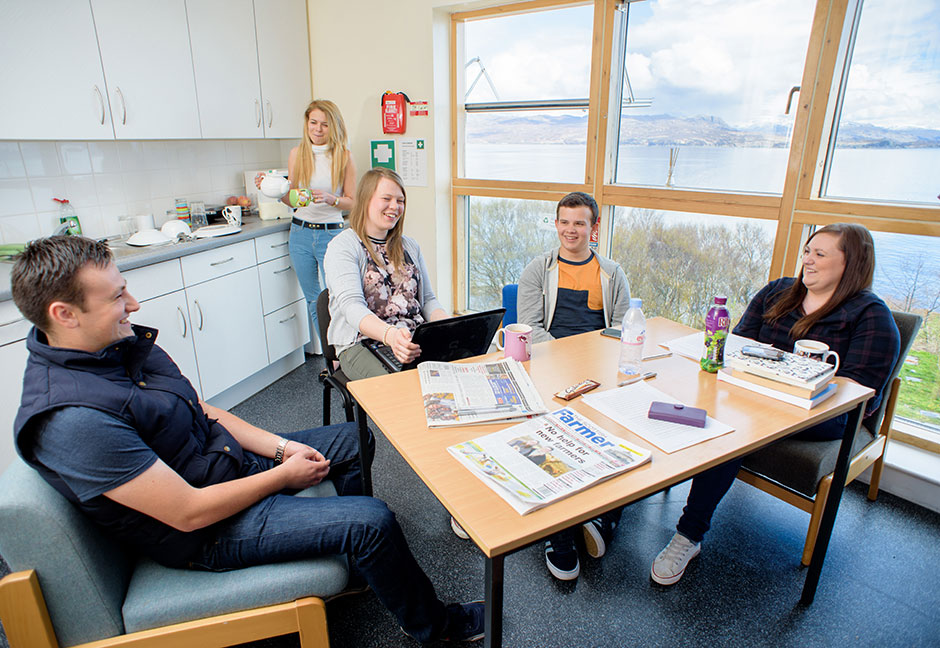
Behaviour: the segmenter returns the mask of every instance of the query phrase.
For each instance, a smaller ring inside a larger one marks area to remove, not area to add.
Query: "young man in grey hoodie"
[[[589,246],[591,234],[597,229],[599,207],[590,195],[575,191],[565,196],[556,207],[556,225],[560,246],[534,259],[523,271],[518,288],[518,321],[533,327],[532,341],[536,343],[618,325],[628,307],[630,298],[628,281],[620,264],[596,254]],[[575,580],[581,572],[576,544],[577,528],[571,528],[551,536],[545,546],[546,563],[551,574],[561,580]],[[595,558],[603,557],[620,517],[621,508],[584,523],[581,528],[588,554]]]

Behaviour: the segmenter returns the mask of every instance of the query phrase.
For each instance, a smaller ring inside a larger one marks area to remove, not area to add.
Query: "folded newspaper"
[[[448,451],[519,513],[523,515],[650,461],[650,450],[630,444],[604,430],[582,415],[567,407],[518,424],[494,433],[449,447]]]
[[[510,357],[495,362],[485,363],[461,363],[423,362],[418,365],[419,376],[428,427],[436,427],[464,425],[529,417],[547,412],[547,408],[522,364]]]

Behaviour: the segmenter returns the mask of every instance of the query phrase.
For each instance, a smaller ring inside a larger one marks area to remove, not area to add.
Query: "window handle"
[[[795,93],[800,92],[800,86],[793,86],[789,92],[788,98],[786,106],[785,114],[789,114],[791,106],[792,99]]]

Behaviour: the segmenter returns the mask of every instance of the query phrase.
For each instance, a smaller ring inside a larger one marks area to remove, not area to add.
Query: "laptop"
[[[505,309],[501,308],[488,311],[469,314],[422,324],[417,327],[412,337],[412,341],[421,347],[421,355],[414,361],[405,365],[398,361],[390,348],[378,341],[368,338],[362,339],[361,344],[371,351],[391,373],[416,368],[419,362],[434,361],[448,362],[479,355],[487,352],[490,344],[501,325]]]

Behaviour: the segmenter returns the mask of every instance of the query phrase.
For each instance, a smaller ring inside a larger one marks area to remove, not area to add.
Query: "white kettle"
[[[277,174],[274,170],[266,172],[260,187],[261,192],[267,197],[275,199],[279,199],[287,193],[290,189],[290,182],[282,176]]]

